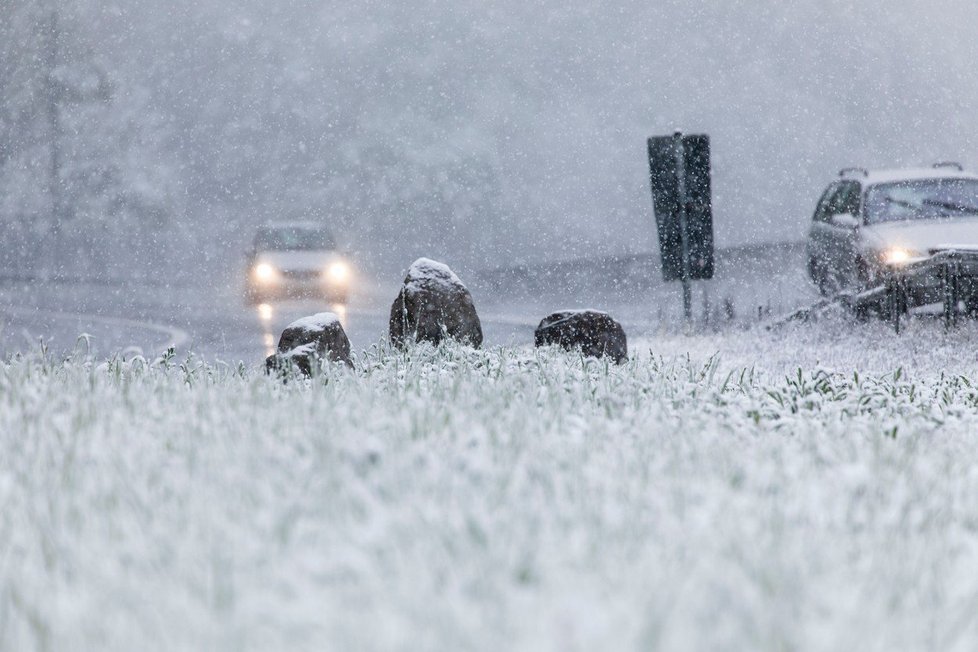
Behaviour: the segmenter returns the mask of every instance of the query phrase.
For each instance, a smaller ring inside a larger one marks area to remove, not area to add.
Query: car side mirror
[[[850,213],[838,213],[840,214],[835,214],[830,217],[830,221],[833,225],[844,228],[855,229],[860,225],[859,219]]]

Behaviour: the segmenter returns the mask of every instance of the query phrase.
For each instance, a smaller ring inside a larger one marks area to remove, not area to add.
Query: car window
[[[255,248],[259,250],[284,251],[299,250],[326,250],[335,248],[335,243],[331,234],[328,230],[322,228],[308,227],[275,227],[258,230],[255,240]]]
[[[944,179],[927,179],[880,184],[871,186],[866,195],[866,217],[867,223],[914,220],[943,219],[978,216],[978,179],[946,178]]]
[[[839,183],[839,187],[832,201],[831,214],[839,214],[846,213],[855,216],[859,215],[861,188],[859,183],[855,181],[847,181]]]
[[[827,222],[830,214],[829,210],[831,203],[839,186],[839,181],[829,185],[819,200],[813,219],[816,222]]]

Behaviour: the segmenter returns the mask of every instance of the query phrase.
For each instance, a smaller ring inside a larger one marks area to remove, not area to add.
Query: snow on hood
[[[412,293],[434,286],[438,286],[448,289],[466,288],[458,276],[445,264],[426,258],[418,258],[409,268],[405,281],[406,289]]]
[[[969,217],[944,220],[926,220],[893,222],[867,225],[860,229],[866,246],[874,249],[895,246],[903,247],[915,251],[925,252],[932,249],[945,248],[952,242],[962,248],[978,246],[978,218]]]
[[[323,312],[301,318],[291,323],[287,328],[301,330],[308,332],[321,331],[340,321],[339,317],[334,312]]]

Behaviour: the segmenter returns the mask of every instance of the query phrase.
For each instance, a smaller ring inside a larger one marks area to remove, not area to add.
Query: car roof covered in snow
[[[978,175],[966,171],[962,171],[950,166],[941,166],[937,167],[903,168],[892,169],[870,170],[864,174],[857,170],[849,170],[842,178],[859,181],[868,186],[877,184],[932,179],[978,179]]]

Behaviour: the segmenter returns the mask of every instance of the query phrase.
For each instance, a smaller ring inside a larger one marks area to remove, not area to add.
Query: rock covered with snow
[[[326,359],[352,366],[350,342],[337,315],[330,312],[323,312],[294,321],[283,331],[279,341],[276,353],[266,359],[266,369],[270,371],[284,368],[291,364],[307,375],[311,374],[313,364],[316,359]]]
[[[627,362],[627,341],[625,333],[621,325],[607,313],[594,310],[563,310],[552,313],[541,321],[534,334],[535,346],[556,345],[568,350],[580,350],[585,356],[598,357],[609,356],[617,363]]]
[[[401,346],[410,341],[427,341],[437,345],[446,337],[477,347],[481,346],[483,339],[481,324],[470,293],[455,273],[445,264],[425,258],[419,258],[410,267],[401,289],[391,308],[390,319],[390,339],[396,345]]]

